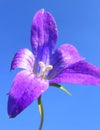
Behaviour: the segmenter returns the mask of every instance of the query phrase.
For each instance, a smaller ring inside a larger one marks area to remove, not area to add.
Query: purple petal
[[[79,84],[94,85],[100,85],[100,69],[93,65],[85,61],[80,61],[76,63],[69,66],[69,67],[62,71],[62,72],[59,76],[54,79],[49,82],[51,83],[70,83]]]
[[[48,12],[43,9],[39,11],[35,14],[35,15],[33,19],[31,30],[31,43],[34,55],[36,56],[37,59],[38,57],[37,62],[39,61],[43,61],[48,62],[48,59],[52,52],[55,46],[57,39],[57,29],[55,21],[52,15]],[[46,52],[46,56],[45,54]]]
[[[36,99],[46,90],[47,90],[48,86],[48,81],[40,78],[34,75],[33,74],[31,71],[24,70],[20,72],[19,72],[16,76],[13,82],[12,87],[9,93],[8,104],[8,113],[10,117],[14,117],[18,115],[21,112]]]
[[[21,68],[29,70],[33,70],[34,64],[34,59],[35,61],[34,56],[31,51],[25,48],[20,50],[15,54],[15,55],[12,61],[11,68],[12,69]]]
[[[81,58],[76,48],[73,46],[69,44],[64,44],[60,46],[55,52],[51,59],[51,63],[50,63],[53,67],[53,68],[49,73],[47,77],[47,78],[51,78],[49,79],[57,77],[64,69],[72,64],[73,64],[83,59],[82,56]]]

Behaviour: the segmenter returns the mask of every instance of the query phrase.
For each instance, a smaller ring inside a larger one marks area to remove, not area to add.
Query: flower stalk
[[[41,118],[39,129],[40,130],[42,130],[42,128],[44,120],[44,112],[42,103],[41,96],[38,98],[38,107]]]

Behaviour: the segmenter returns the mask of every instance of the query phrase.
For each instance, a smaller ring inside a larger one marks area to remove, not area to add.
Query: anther
[[[39,65],[42,69],[43,68],[45,67],[45,64],[41,61],[40,63],[39,61]]]
[[[53,69],[53,66],[51,65],[47,65],[49,66],[46,66],[45,70],[48,71]]]

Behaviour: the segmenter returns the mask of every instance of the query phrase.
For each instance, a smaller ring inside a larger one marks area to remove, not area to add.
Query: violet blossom
[[[34,17],[32,22],[31,31],[31,41],[32,51],[26,48],[19,50],[15,55],[12,61],[11,68],[11,70],[18,68],[24,69],[19,72],[18,73],[14,79],[11,89],[9,93],[8,104],[8,113],[11,118],[15,117],[34,101],[35,99],[39,99],[40,96],[48,89],[50,85],[53,85],[59,87],[60,82],[61,83],[65,83],[93,85],[100,85],[100,69],[89,63],[82,57],[79,54],[77,50],[74,46],[69,44],[65,44],[61,45],[58,49],[54,49],[54,48],[56,44],[58,34],[57,29],[57,27],[54,19],[52,15],[48,12],[43,9],[37,12]]]

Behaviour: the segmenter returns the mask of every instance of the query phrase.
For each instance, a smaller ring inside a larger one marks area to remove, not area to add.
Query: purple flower
[[[64,44],[59,47],[59,48],[54,50],[55,45],[57,40],[58,33],[57,32],[57,27],[54,19],[50,13],[42,9],[36,13],[33,19],[31,29],[31,40],[32,52],[26,48],[19,50],[15,55],[12,61],[11,68],[11,69],[22,68],[23,70],[18,73],[14,79],[12,86],[12,87],[9,93],[8,106],[8,113],[10,117],[15,117],[36,99],[38,99],[42,94],[44,92],[48,89],[50,85],[55,85],[59,83],[72,83],[79,84],[96,85],[100,85],[100,69],[89,63],[84,60],[79,54],[76,48],[73,46],[69,44]]]

